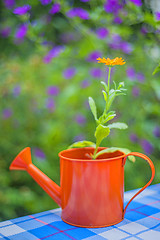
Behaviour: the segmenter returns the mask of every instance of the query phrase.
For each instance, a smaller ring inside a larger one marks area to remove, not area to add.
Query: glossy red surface
[[[58,204],[62,209],[62,219],[69,224],[82,227],[101,227],[113,225],[123,220],[124,214],[130,202],[152,182],[155,172],[153,163],[148,157],[143,154],[137,153],[131,153],[127,155],[119,151],[112,153],[108,153],[101,155],[98,159],[94,160],[89,159],[86,154],[93,153],[94,149],[92,148],[78,148],[65,150],[59,153],[60,161],[61,188],[36,167],[31,163],[31,157],[30,148],[24,148],[13,161],[10,167],[10,170],[26,170],[34,179]],[[133,196],[123,211],[124,178],[124,166],[126,159],[129,155],[139,156],[148,162],[152,171],[152,175],[150,181],[140,190]],[[105,148],[99,148],[100,150]]]
[[[24,149],[16,156],[16,157],[11,164],[9,168],[11,170],[23,170],[27,171],[30,175],[47,193],[60,207],[61,205],[61,188],[46,175],[35,166],[32,164],[31,155],[31,151],[29,147],[28,147]]]
[[[86,226],[101,226],[110,225],[118,222],[122,220],[123,210],[124,177],[124,168],[122,164],[122,159],[123,153],[109,154],[105,154],[106,160],[91,160],[86,158],[84,153],[89,153],[93,151],[93,149],[72,149],[60,153],[61,178],[62,200],[61,204],[62,210],[62,219],[66,221],[75,225]],[[112,157],[112,159],[109,160],[108,157]]]

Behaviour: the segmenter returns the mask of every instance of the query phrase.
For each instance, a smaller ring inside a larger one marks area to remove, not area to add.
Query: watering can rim
[[[79,162],[99,162],[110,161],[122,159],[127,155],[125,153],[119,150],[118,150],[114,152],[109,154],[115,154],[113,153],[118,152],[122,154],[119,156],[109,158],[95,159],[89,159],[87,158],[79,159],[63,156],[64,153],[69,152],[76,151],[78,152],[79,150],[88,149],[94,149],[94,147],[85,147],[81,148],[73,148],[64,150],[60,152],[59,152],[58,156],[64,160]],[[102,149],[107,149],[107,147],[100,147],[97,149],[104,150]]]

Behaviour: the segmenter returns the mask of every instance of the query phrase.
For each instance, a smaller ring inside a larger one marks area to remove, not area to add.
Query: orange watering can
[[[148,186],[149,186],[153,179],[155,174],[154,166],[151,160],[143,154],[134,152],[127,154],[127,155],[120,151],[117,151],[113,153],[106,153],[100,156],[95,160],[90,159],[86,156],[94,152],[94,148],[89,147],[85,148],[68,149],[59,153],[60,161],[60,183],[61,187],[56,184],[35,166],[32,164],[31,157],[31,152],[29,146],[19,153],[10,166],[10,170],[26,170],[32,177],[53,199],[62,209],[61,217],[63,221],[74,226],[85,227],[104,227],[116,224],[123,220],[125,212],[128,206],[133,199]],[[123,207],[124,185],[124,167],[126,159],[129,155],[137,156],[147,161],[151,168],[152,173],[151,178],[147,184],[134,195],[124,209]],[[99,148],[100,151],[105,148]]]

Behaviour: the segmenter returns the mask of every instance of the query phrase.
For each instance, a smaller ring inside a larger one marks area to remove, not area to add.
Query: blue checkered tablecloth
[[[5,221],[0,223],[0,240],[4,239],[9,240],[40,240],[44,239],[49,240],[79,240],[83,239],[88,240],[101,240],[105,239],[112,240],[119,240],[123,239],[134,240],[138,239],[149,240],[160,240],[160,184],[156,184],[149,187],[137,197],[135,199],[129,206],[127,210],[125,215],[125,219],[120,223],[110,227],[100,228],[81,228],[72,226],[65,223],[60,219],[61,212],[60,208],[31,215]],[[137,190],[133,190],[125,193],[125,205],[133,195]]]

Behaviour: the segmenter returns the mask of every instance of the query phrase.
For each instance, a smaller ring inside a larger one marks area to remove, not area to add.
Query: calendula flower
[[[127,62],[123,62],[125,61],[121,58],[117,57],[113,59],[107,58],[108,59],[104,58],[97,58],[99,64],[100,63],[105,63],[105,65],[109,65],[107,66],[112,67],[116,65],[123,65]]]

